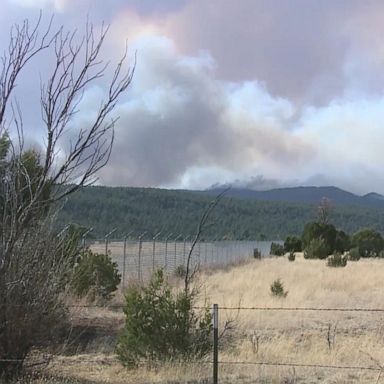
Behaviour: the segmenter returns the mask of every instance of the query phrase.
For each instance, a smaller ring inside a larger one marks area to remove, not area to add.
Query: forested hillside
[[[60,228],[69,223],[75,223],[84,226],[94,228],[92,232],[93,236],[98,238],[102,237],[113,228],[117,228],[114,237],[121,237],[132,230],[136,236],[147,230],[147,238],[161,230],[164,235],[170,233],[188,235],[194,234],[202,213],[213,197],[196,192],[145,188],[132,188],[88,187],[72,196],[61,211],[58,224]],[[316,216],[316,206],[312,204],[301,204],[297,203],[256,201],[245,199],[223,197],[211,216],[209,225],[206,229],[204,236],[210,239],[283,239],[288,235],[300,234],[306,222],[313,220]],[[384,210],[374,209],[356,206],[334,206],[331,212],[331,221],[339,228],[351,234],[364,226],[384,232]]]
[[[227,196],[237,198],[264,201],[277,201],[312,204],[316,204],[323,198],[327,198],[335,205],[340,206],[349,205],[384,209],[384,196],[376,193],[371,193],[361,196],[349,192],[336,187],[325,187],[301,186],[297,187],[282,188],[259,191],[237,188],[232,188],[228,191]],[[222,187],[220,188],[213,188],[202,193],[215,195],[226,188]]]

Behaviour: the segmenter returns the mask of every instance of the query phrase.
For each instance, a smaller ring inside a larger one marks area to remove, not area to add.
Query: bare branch
[[[46,149],[44,174],[48,175],[52,169],[54,156],[53,151],[68,125],[75,115],[85,88],[92,82],[104,76],[109,63],[103,63],[98,58],[109,27],[102,28],[99,39],[95,38],[94,31],[91,24],[87,24],[85,37],[77,47],[73,42],[75,35],[68,36],[61,33],[57,35],[55,41],[56,67],[46,87],[42,87],[41,100],[43,119],[47,127],[48,139]],[[80,131],[72,144],[68,154],[56,172],[51,175],[52,183],[63,185],[77,183],[66,190],[62,190],[54,199],[60,199],[69,194],[81,186],[92,184],[94,175],[108,162],[112,147],[114,136],[114,127],[117,117],[107,122],[107,118],[114,109],[119,97],[131,83],[136,63],[123,74],[123,68],[127,54],[126,49],[114,71],[108,90],[108,95],[100,107],[92,124],[86,129]],[[82,68],[77,72],[77,65],[84,50]]]
[[[317,214],[319,223],[324,224],[328,224],[329,222],[330,216],[329,218],[332,209],[332,205],[331,200],[325,197],[323,197],[320,202],[317,208]]]
[[[136,63],[136,57],[133,66],[126,69],[127,49],[112,71],[110,81],[106,83],[105,98],[94,112],[94,117],[75,134],[68,151],[63,153],[61,146],[65,136],[72,130],[84,93],[93,84],[106,76],[110,63],[101,60],[101,50],[107,35],[108,27],[102,26],[100,33],[96,33],[91,23],[87,22],[84,36],[78,37],[77,31],[67,32],[62,27],[52,32],[52,18],[47,28],[42,28],[42,14],[32,27],[27,20],[11,29],[8,46],[0,60],[0,359],[15,355],[22,362],[31,347],[48,338],[47,331],[63,317],[61,298],[64,289],[63,282],[73,263],[63,242],[71,240],[54,234],[53,228],[58,202],[79,188],[90,184],[95,180],[96,174],[109,160],[114,139],[114,126],[118,118],[112,115],[119,98],[131,83]],[[22,111],[17,101],[10,101],[18,78],[30,60],[48,48],[55,58],[46,82],[40,80],[40,101],[42,122],[45,129],[45,147],[43,153],[25,149]],[[0,376],[9,369],[0,360]]]
[[[196,265],[191,273],[191,261],[193,252],[196,245],[200,239],[208,219],[214,208],[215,208],[222,198],[228,191],[231,187],[227,187],[212,200],[207,207],[203,213],[199,222],[196,233],[193,239],[191,247],[188,254],[187,259],[186,271],[184,281],[184,291],[187,293],[189,290],[189,286],[191,281],[199,269]]]
[[[7,51],[1,57],[0,80],[0,126],[4,125],[5,112],[10,97],[15,87],[16,80],[25,66],[31,59],[42,51],[49,47],[55,35],[49,39],[53,18],[50,21],[42,36],[39,38],[39,31],[41,27],[42,13],[41,13],[35,25],[31,28],[28,20],[24,20],[22,25],[15,25],[12,29],[10,35],[10,40]]]

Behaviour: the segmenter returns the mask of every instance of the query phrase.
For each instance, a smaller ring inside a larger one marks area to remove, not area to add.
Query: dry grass
[[[278,362],[329,365],[377,367],[384,363],[384,313],[275,311],[261,311],[249,310],[233,311],[221,309],[220,314],[221,326],[226,320],[235,319],[234,342],[220,350],[221,361],[244,362]],[[220,307],[305,307],[328,308],[384,308],[384,260],[361,260],[357,262],[349,262],[345,268],[330,268],[325,265],[325,261],[305,260],[299,255],[293,263],[284,258],[274,258],[251,262],[220,270],[202,272],[198,283],[201,288],[201,302],[218,303]],[[99,383],[197,383],[211,377],[211,366],[207,364],[164,364],[151,371],[144,367],[134,371],[128,371],[118,363],[112,352],[93,346],[92,353],[56,357],[49,366],[47,373]],[[270,383],[283,384],[306,383],[369,383],[384,382],[377,379],[379,371],[339,370],[312,368],[273,367],[254,365],[222,365],[220,369],[221,383]],[[105,309],[84,309],[73,312],[73,319],[90,324],[104,326],[117,332],[122,325],[123,319],[122,314]],[[277,278],[281,279],[288,293],[286,298],[280,299],[270,296],[270,285]],[[116,300],[121,301],[120,293]]]
[[[235,319],[237,334],[234,348],[221,354],[221,359],[231,361],[268,362],[293,362],[307,364],[350,366],[369,366],[376,367],[384,363],[384,313],[337,312],[269,311],[244,310],[238,311],[221,310],[221,324],[230,319]],[[293,263],[284,258],[274,258],[257,261],[225,271],[201,277],[204,282],[205,292],[211,303],[217,303],[223,307],[304,307],[327,308],[384,308],[384,260],[362,260],[358,262],[351,262],[344,268],[330,268],[325,265],[325,261],[315,260],[304,260],[300,254]],[[316,373],[317,379],[313,382],[352,383],[374,383],[379,372],[370,372],[314,369],[308,370],[296,368],[296,378],[289,378],[293,382],[311,382],[307,379]],[[270,377],[272,371],[277,382],[284,382],[289,375],[288,368],[276,369],[251,366],[230,366],[231,375],[246,377],[260,376],[262,371]],[[288,292],[287,298],[274,298],[270,292],[270,284],[279,277]]]
[[[344,268],[330,268],[325,265],[325,261],[319,260],[306,260],[299,254],[294,262],[289,262],[286,257],[264,259],[260,261],[253,261],[228,270],[220,271],[206,276],[202,275],[201,280],[205,282],[206,292],[210,299],[222,305],[237,305],[240,298],[242,306],[276,306],[277,303],[286,307],[299,306],[338,307],[382,307],[384,297],[383,285],[384,273],[384,260],[378,259],[362,259],[357,262],[351,262]],[[289,292],[288,297],[282,302],[271,297],[269,287],[273,280],[281,278]]]
[[[150,369],[146,367],[139,368],[135,370],[127,370],[119,363],[114,355],[96,354],[83,354],[70,357],[66,357],[62,356],[55,359],[51,364],[49,370],[50,374],[70,377],[77,380],[82,380],[86,379],[93,383],[135,384],[164,383],[183,383],[188,381],[191,383],[196,383],[203,380],[210,375],[211,370],[208,364],[200,364],[173,363],[163,364],[159,367]]]

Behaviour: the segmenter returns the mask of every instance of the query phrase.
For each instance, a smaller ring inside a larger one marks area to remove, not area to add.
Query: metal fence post
[[[183,235],[179,234],[175,239],[174,246],[174,270],[176,270],[177,266],[177,243],[178,239]]]
[[[201,262],[201,241],[199,238],[198,243],[198,267],[200,270]]]
[[[170,233],[167,237],[165,243],[165,254],[164,265],[164,269],[165,273],[167,272],[168,262],[168,242],[170,238],[173,234],[174,233]]]
[[[215,241],[217,240],[213,239],[211,243],[211,259],[209,264],[212,265],[214,264],[214,255]]]
[[[127,240],[130,235],[133,231],[130,231],[129,233],[125,235],[124,240],[123,257],[123,268],[122,279],[122,283],[123,289],[125,288],[126,280],[126,252]]]
[[[185,266],[186,262],[186,243],[189,238],[189,236],[188,236],[184,238],[183,245],[183,266]]]
[[[146,232],[143,232],[139,237],[139,245],[138,262],[138,280],[141,281],[142,281],[141,261],[142,245],[142,239]]]
[[[218,384],[218,304],[214,304],[213,307],[213,384]]]
[[[105,254],[107,257],[108,253],[108,240],[109,236],[113,234],[117,229],[118,228],[115,228],[107,234],[105,236]]]
[[[125,277],[126,269],[126,253],[127,237],[129,236],[125,235],[124,239],[123,254],[123,264],[122,279],[122,283],[123,291],[125,288],[125,283],[126,275]]]
[[[157,233],[153,238],[152,255],[152,273],[154,272],[155,268],[155,261],[156,245],[156,240],[161,233],[161,231]]]
[[[86,237],[93,229],[93,227],[90,227],[82,236],[82,248],[85,249],[86,241]]]

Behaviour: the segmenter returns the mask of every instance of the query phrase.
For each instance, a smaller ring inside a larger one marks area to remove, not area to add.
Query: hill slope
[[[376,207],[384,210],[384,196],[376,193],[370,193],[363,196],[359,196],[336,187],[292,187],[290,188],[282,188],[263,191],[257,191],[246,189],[241,189],[235,188],[228,191],[227,195],[232,197],[262,201],[278,201],[302,203],[313,204],[318,204],[322,198],[328,198],[332,204],[337,206],[342,205],[353,205],[365,207]],[[222,187],[201,192],[215,195],[224,189]]]
[[[130,231],[137,235],[146,231],[148,239],[160,230],[165,235],[169,233],[187,235],[193,235],[204,210],[212,199],[213,192],[200,192],[143,188],[88,187],[71,196],[61,212],[58,225],[62,227],[71,222],[88,227],[93,227],[94,236],[100,238],[112,229],[117,227],[116,236],[120,238]],[[205,237],[212,239],[283,239],[288,235],[301,233],[306,222],[316,219],[316,204],[305,202],[261,201],[231,197],[224,197],[214,211],[210,218],[210,225],[206,228]],[[367,226],[384,232],[384,209],[366,207],[359,205],[335,205],[331,213],[331,221],[339,228],[350,233]]]

